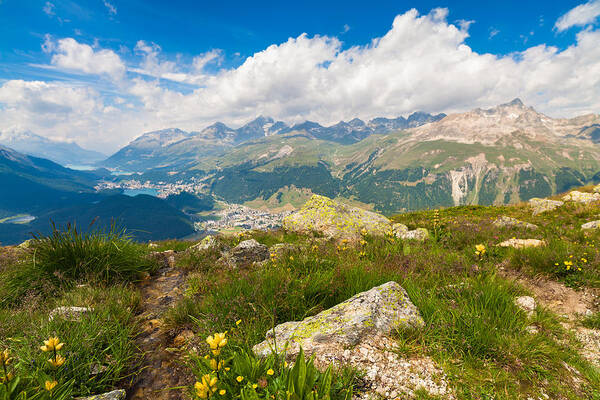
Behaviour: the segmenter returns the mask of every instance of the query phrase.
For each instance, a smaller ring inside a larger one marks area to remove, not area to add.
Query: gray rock
[[[417,229],[410,231],[403,231],[405,232],[400,231],[396,233],[396,237],[399,237],[400,239],[407,240],[414,240],[423,241],[429,238],[429,233],[427,229],[423,228],[417,228]]]
[[[204,238],[199,242],[188,249],[190,251],[200,251],[215,250],[219,250],[220,248],[219,242],[217,240],[214,236],[210,235]]]
[[[106,393],[98,395],[94,395],[86,397],[81,397],[74,399],[77,400],[123,400],[126,398],[126,394],[125,390],[119,389],[121,390],[116,390]]]
[[[534,216],[544,212],[555,210],[555,209],[564,205],[563,201],[550,200],[548,199],[533,198],[529,200],[529,203],[532,208],[533,214]]]
[[[598,201],[600,200],[600,193],[590,193],[577,191],[575,190],[563,196],[562,201],[569,201],[587,204]]]
[[[515,299],[515,304],[521,309],[526,312],[526,314],[530,317],[532,316],[535,310],[536,306],[536,302],[534,298],[530,296],[520,296]]]
[[[536,247],[545,246],[546,244],[545,240],[531,239],[519,239],[514,238],[501,242],[496,246],[503,247],[511,247],[519,249],[523,248]]]
[[[493,225],[500,228],[509,227],[520,227],[533,230],[539,229],[537,225],[522,221],[511,217],[506,216],[502,216],[494,220]]]
[[[581,227],[582,230],[594,230],[600,228],[600,220],[595,220],[597,221],[593,221],[582,224]]]
[[[318,314],[300,321],[288,322],[282,324],[267,332],[266,340],[252,348],[256,354],[263,357],[271,353],[276,342],[278,353],[288,344],[286,355],[293,357],[297,355],[301,346],[307,354],[317,353],[335,346],[351,347],[374,335],[387,335],[396,329],[409,328],[419,328],[424,326],[424,322],[416,306],[412,303],[405,290],[397,283],[392,281],[356,295],[348,300]]]
[[[283,219],[283,225],[285,229],[296,232],[304,233],[321,232],[326,238],[345,239],[356,241],[360,240],[363,234],[383,236],[391,230],[391,221],[382,215],[335,201],[324,196],[313,195],[309,201],[298,211]]]
[[[31,245],[33,241],[33,239],[28,239],[18,245],[17,247],[21,249],[28,249]]]
[[[81,320],[82,316],[88,313],[94,311],[90,308],[86,307],[63,306],[62,307],[58,307],[52,310],[49,314],[49,320],[51,321],[57,318],[61,318],[70,321],[77,321]]]
[[[175,266],[175,252],[172,250],[166,250],[168,251],[156,252],[152,252],[148,255],[155,260],[163,267],[167,268],[171,268]]]
[[[229,251],[225,257],[228,263],[233,266],[243,266],[266,260],[269,258],[269,251],[267,247],[261,244],[254,239],[250,239],[241,242],[235,247]]]

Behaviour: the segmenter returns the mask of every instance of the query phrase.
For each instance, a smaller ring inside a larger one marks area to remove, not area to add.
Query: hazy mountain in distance
[[[92,165],[106,157],[104,154],[95,151],[84,149],[75,143],[63,142],[52,140],[35,134],[27,130],[6,130],[0,132],[0,144],[13,149],[19,152],[37,157],[51,160],[62,165]]]

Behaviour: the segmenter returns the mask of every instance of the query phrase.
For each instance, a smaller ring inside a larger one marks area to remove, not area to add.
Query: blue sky
[[[199,129],[219,119],[236,126],[264,113],[292,122],[309,118],[326,124],[357,116],[364,118],[404,115],[417,110],[450,112],[491,105],[516,97],[554,116],[570,116],[599,110],[600,56],[596,57],[600,35],[597,30],[600,0],[583,1],[384,1],[224,2],[113,0],[0,0],[0,130],[28,130],[61,140],[71,140],[109,152],[146,130],[175,126],[187,129]],[[581,81],[565,83],[575,72]]]

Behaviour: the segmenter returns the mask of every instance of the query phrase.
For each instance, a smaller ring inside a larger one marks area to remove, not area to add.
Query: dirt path
[[[174,252],[164,252],[157,256],[163,265],[158,273],[143,281],[140,287],[142,312],[139,316],[142,330],[136,340],[140,350],[144,353],[143,368],[129,391],[128,399],[139,400],[177,400],[186,398],[185,390],[171,388],[182,386],[190,384],[190,375],[178,360],[177,355],[167,351],[172,341],[169,333],[164,330],[162,318],[167,310],[175,304],[178,299],[182,297],[186,278],[184,273],[175,267]]]
[[[597,312],[600,308],[600,291],[587,289],[577,290],[567,287],[563,284],[540,276],[533,278],[511,270],[500,268],[500,274],[504,277],[515,281],[532,292],[535,299],[543,306],[564,318],[563,327],[573,332],[582,345],[581,355],[595,364],[600,365],[600,331],[595,329],[589,329],[578,324],[582,316],[591,311]]]

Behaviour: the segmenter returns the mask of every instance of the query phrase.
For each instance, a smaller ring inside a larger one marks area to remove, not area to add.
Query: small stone
[[[49,314],[49,321],[53,321],[56,318],[61,318],[70,321],[80,321],[83,315],[93,311],[91,308],[85,307],[63,306],[62,307],[58,307],[52,310]]]
[[[174,340],[173,339],[173,344],[177,347],[182,347],[194,337],[194,333],[190,330],[184,330],[176,336]]]
[[[202,251],[215,250],[219,250],[220,248],[219,242],[217,240],[214,235],[209,235],[202,239],[201,241],[194,245],[189,248],[188,251]]]
[[[423,228],[417,228],[417,229],[410,231],[401,232],[396,236],[400,238],[400,239],[407,240],[413,240],[424,241],[429,238],[429,233],[427,229]]]
[[[555,209],[564,205],[564,202],[560,201],[545,199],[535,198],[529,199],[529,203],[532,208],[534,216],[544,212],[551,211]]]
[[[106,393],[98,395],[94,395],[86,397],[81,397],[74,399],[77,400],[125,400],[126,396],[126,394],[125,390],[119,389],[121,390],[116,390]]]
[[[536,302],[534,298],[530,296],[520,296],[515,299],[515,303],[521,310],[525,311],[529,318],[532,316],[535,310],[536,306]]]
[[[582,224],[581,227],[582,230],[594,230],[600,228],[600,220],[594,220],[596,221],[592,221]]]
[[[269,251],[267,247],[261,244],[254,239],[250,239],[241,242],[226,254],[225,259],[232,267],[247,266],[256,262],[260,262],[269,259]]]
[[[507,240],[500,243],[496,246],[503,247],[511,247],[519,249],[523,248],[538,247],[545,246],[546,244],[545,240],[531,239],[519,239],[514,238]]]
[[[522,221],[511,217],[506,216],[502,216],[494,220],[493,225],[500,228],[509,227],[520,227],[533,230],[539,229],[537,225]]]

